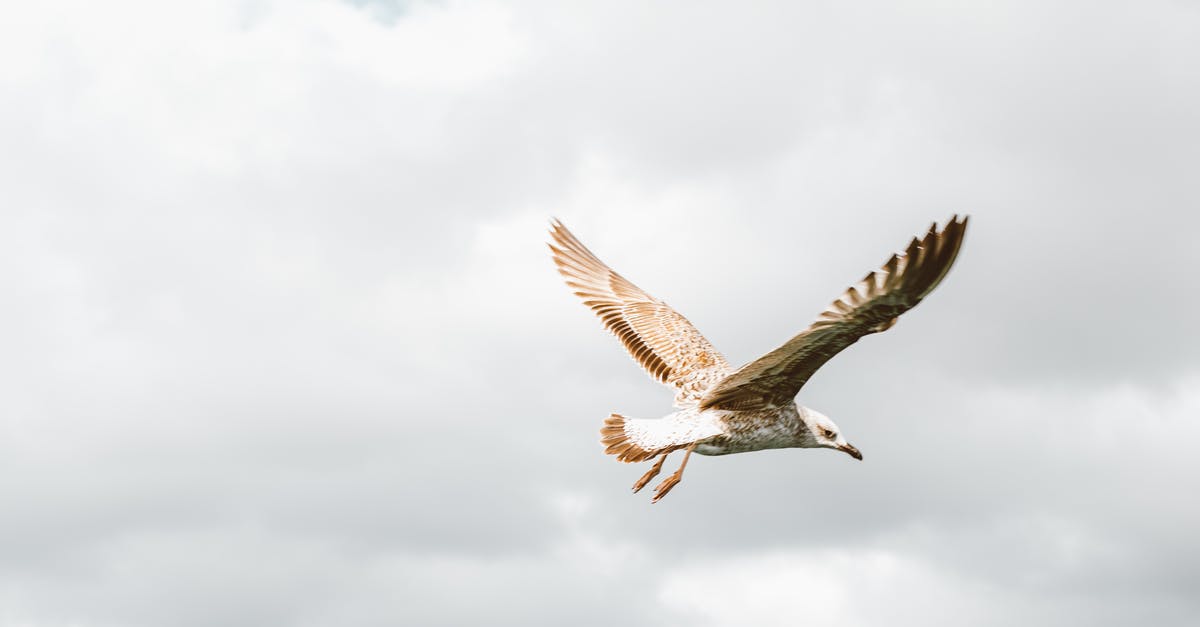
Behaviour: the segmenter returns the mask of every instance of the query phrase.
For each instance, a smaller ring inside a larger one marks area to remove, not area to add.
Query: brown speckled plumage
[[[606,266],[557,220],[552,223],[550,248],[555,262],[565,281],[653,378],[674,388],[677,412],[660,419],[631,419],[613,413],[600,432],[605,451],[623,462],[658,461],[634,486],[635,492],[659,472],[667,454],[680,449],[688,451],[680,468],[656,488],[655,502],[679,482],[689,454],[719,455],[783,447],[832,447],[861,459],[859,451],[847,443],[832,421],[818,412],[795,404],[794,398],[804,384],[829,359],[864,336],[889,329],[903,313],[915,306],[939,284],[954,263],[962,243],[968,219],[955,216],[939,231],[935,223],[922,238],[914,238],[904,253],[893,255],[879,270],[871,272],[834,302],[809,327],[778,348],[735,371],[687,319]]]

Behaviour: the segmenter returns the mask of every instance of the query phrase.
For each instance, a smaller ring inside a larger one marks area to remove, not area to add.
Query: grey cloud
[[[1189,68],[1198,16],[1191,7],[1008,3],[986,7],[763,5],[501,4],[502,29],[524,47],[502,70],[455,82],[413,80],[377,69],[356,45],[434,15],[492,24],[483,4],[411,5],[391,17],[317,2],[257,9],[253,21],[204,12],[133,33],[83,10],[33,38],[10,31],[4,46],[34,45],[0,65],[0,126],[12,139],[0,153],[8,210],[0,238],[0,279],[10,300],[0,311],[0,502],[0,625],[327,624],[655,624],[722,620],[663,600],[693,598],[727,562],[770,568],[773,555],[830,555],[829,585],[859,585],[861,608],[892,597],[835,565],[869,566],[877,552],[968,598],[944,617],[988,616],[999,624],[1098,624],[1153,614],[1162,625],[1194,623],[1197,551],[1192,458],[1197,297],[1188,289],[1198,227],[1188,165],[1195,160],[1199,88]],[[735,362],[746,361],[798,332],[831,299],[931,221],[970,212],[974,223],[960,262],[943,286],[888,333],[866,339],[829,363],[800,399],[832,416],[867,456],[863,464],[823,450],[693,459],[683,485],[658,506],[626,491],[642,470],[600,456],[596,429],[610,410],[646,417],[668,412],[669,394],[646,379],[559,282],[543,247],[545,219],[557,214],[621,273],[679,308]],[[829,621],[884,622],[886,615],[849,608]],[[102,38],[120,32],[158,56]],[[112,7],[124,20],[150,8]]]

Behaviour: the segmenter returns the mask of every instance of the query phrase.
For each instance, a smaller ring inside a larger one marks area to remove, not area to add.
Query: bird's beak
[[[837,449],[842,451],[848,454],[854,458],[861,461],[863,457],[860,451],[855,447],[848,443],[837,447]]]

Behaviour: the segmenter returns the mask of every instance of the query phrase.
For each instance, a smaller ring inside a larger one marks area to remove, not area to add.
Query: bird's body
[[[779,408],[737,411],[715,410],[704,410],[704,413],[716,413],[723,428],[723,433],[697,443],[695,453],[711,456],[784,448],[808,448],[816,446],[816,441],[800,416],[800,409],[795,402]]]
[[[868,274],[839,298],[808,328],[771,352],[735,370],[681,314],[609,269],[558,221],[551,229],[553,258],[565,280],[652,377],[674,388],[677,411],[660,419],[637,419],[611,414],[600,433],[606,452],[627,463],[659,459],[634,486],[635,493],[659,473],[668,453],[685,449],[683,465],[656,488],[655,502],[678,483],[691,453],[722,455],[777,448],[832,448],[862,460],[862,455],[844,439],[836,425],[820,412],[795,404],[794,396],[814,372],[831,357],[866,335],[886,330],[941,282],[957,255],[968,220],[954,218],[939,232],[934,224],[923,239],[914,238],[904,254],[893,255],[880,270]]]
[[[622,426],[624,432],[630,432],[636,441],[675,442],[685,445],[696,443],[695,453],[708,456],[714,456],[779,448],[812,447],[816,441],[800,416],[801,409],[793,402],[783,407],[737,411],[714,409],[702,410],[696,407],[685,408],[658,419],[634,419],[617,416],[625,421]]]

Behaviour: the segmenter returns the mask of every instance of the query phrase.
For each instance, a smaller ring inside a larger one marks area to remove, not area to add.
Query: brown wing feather
[[[712,387],[701,400],[701,407],[737,410],[756,409],[789,402],[814,373],[832,357],[865,335],[886,330],[892,326],[899,316],[916,305],[938,285],[953,264],[963,240],[968,219],[954,216],[939,233],[936,222],[921,239],[914,238],[902,255],[893,255],[879,270],[871,272],[827,308],[812,325],[780,347],[741,368]]]
[[[731,370],[727,362],[687,319],[662,301],[651,296],[612,270],[580,242],[563,224],[555,219],[552,223],[550,248],[559,271],[571,288],[602,321],[607,329],[617,336],[637,362],[657,381],[676,387],[676,404],[692,404],[698,400],[703,391],[722,378]]]

